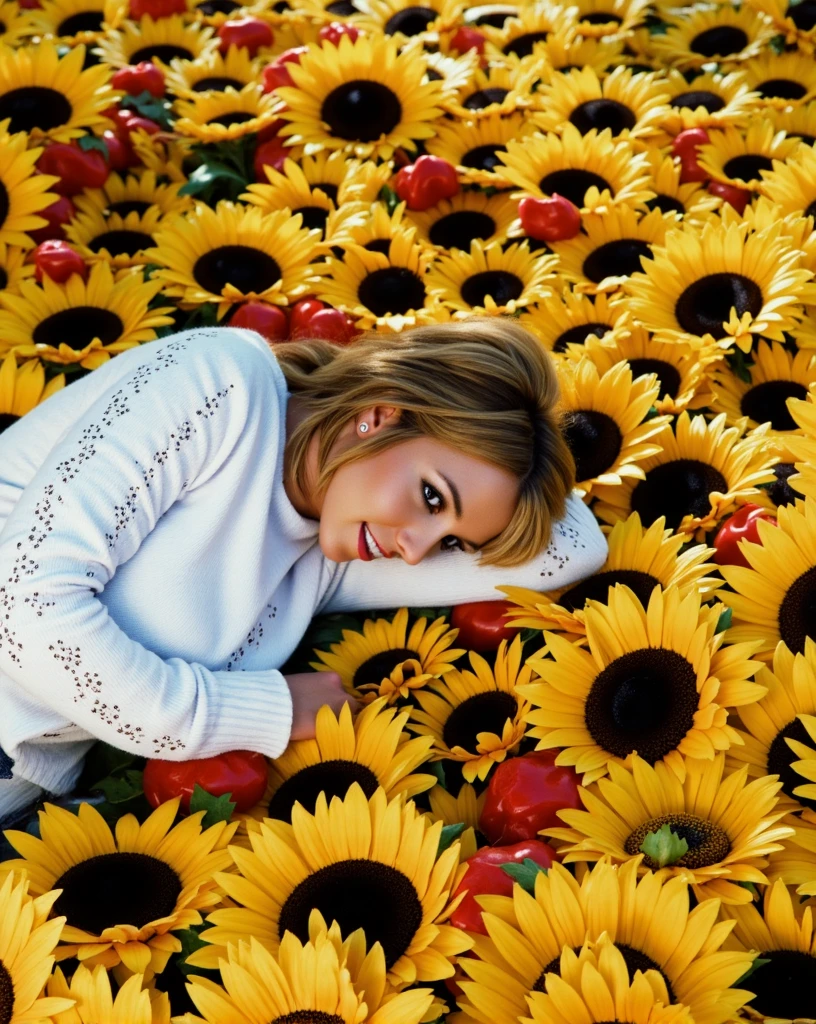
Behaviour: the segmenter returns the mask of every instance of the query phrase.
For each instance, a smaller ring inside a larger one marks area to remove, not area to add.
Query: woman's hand
[[[339,674],[332,672],[315,672],[289,675],[284,677],[290,690],[293,707],[292,727],[289,740],[301,740],[315,738],[315,718],[322,705],[329,705],[337,716],[345,702],[350,704],[352,712],[356,712],[360,706],[359,702],[347,693],[343,688]]]

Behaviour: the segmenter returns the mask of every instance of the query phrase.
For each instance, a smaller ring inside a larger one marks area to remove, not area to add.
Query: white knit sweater
[[[573,495],[546,551],[536,561],[512,570],[478,566],[478,556],[441,551],[415,567],[399,561],[334,563],[323,556],[317,542],[318,522],[302,517],[287,499],[282,476],[288,386],[269,345],[255,332],[219,327],[189,331],[124,352],[39,405],[0,435],[0,746],[14,762],[13,774],[59,794],[74,786],[85,752],[95,737],[135,754],[181,761],[243,748],[278,757],[288,744],[292,711],[288,688],[278,669],[292,654],[315,613],[338,610],[438,605],[501,597],[496,584],[516,584],[543,590],[567,585],[597,570],[606,557],[606,542],[587,507]]]

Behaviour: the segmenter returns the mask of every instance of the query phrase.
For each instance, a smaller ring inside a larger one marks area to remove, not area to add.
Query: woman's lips
[[[373,560],[373,556],[369,553],[365,538],[365,524],[361,522],[361,524],[358,536],[358,544],[357,548],[359,558],[364,561],[368,561]]]

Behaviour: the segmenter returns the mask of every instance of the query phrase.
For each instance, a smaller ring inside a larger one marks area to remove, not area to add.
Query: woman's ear
[[[356,433],[362,437],[369,437],[386,428],[394,426],[400,420],[401,410],[394,406],[378,405],[369,408],[357,417]]]

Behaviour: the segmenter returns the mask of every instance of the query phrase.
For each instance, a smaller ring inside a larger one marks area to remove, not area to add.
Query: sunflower
[[[289,68],[296,87],[281,87],[275,93],[287,106],[279,113],[288,123],[278,133],[294,144],[304,144],[306,156],[326,148],[342,150],[360,157],[374,156],[389,160],[395,148],[404,146],[413,151],[416,140],[430,138],[436,132],[432,123],[441,113],[442,89],[438,81],[424,81],[425,61],[412,53],[400,53],[394,39],[360,37],[353,43],[348,35],[343,35],[338,46],[310,46],[299,62]]]
[[[56,142],[67,142],[82,135],[84,130],[103,126],[106,122],[103,111],[114,104],[116,95],[110,84],[110,69],[101,64],[83,70],[86,48],[81,45],[69,50],[63,57],[54,42],[44,40],[34,45],[6,51],[0,64],[0,127],[11,133],[26,132],[35,143],[45,139]]]
[[[466,651],[452,648],[459,630],[449,629],[443,617],[439,617],[428,627],[426,618],[419,618],[408,632],[408,609],[400,608],[390,623],[387,619],[365,620],[362,634],[344,629],[342,642],[331,645],[330,652],[314,651],[319,660],[310,666],[318,671],[333,671],[338,673],[347,691],[370,702],[377,696],[386,697],[390,705],[400,698],[406,699],[414,689],[452,670],[452,664]]]
[[[574,28],[568,24],[564,29],[553,32],[546,40],[539,44],[536,51],[537,57],[531,58],[537,62],[538,73],[544,81],[548,81],[554,72],[566,72],[591,66],[598,74],[606,73],[607,68],[621,63],[624,59],[622,53],[624,45],[623,40],[612,40],[608,38],[590,38],[575,35]],[[540,57],[545,61],[543,68]]]
[[[390,213],[385,205],[381,202],[353,204],[345,204],[345,206],[365,210],[365,217],[355,216],[347,225],[348,241],[370,252],[378,252],[388,257],[393,240],[399,240],[397,248],[415,249],[418,231],[413,223],[405,219],[406,209],[406,201],[397,204]]]
[[[740,546],[751,567],[723,566],[721,572],[734,592],[724,592],[721,598],[735,613],[728,639],[738,643],[749,635],[763,641],[762,650],[772,652],[781,638],[794,654],[803,652],[807,637],[816,638],[811,608],[816,587],[816,499],[808,497],[795,506],[787,505],[777,509],[777,527],[759,522],[759,544],[744,543]]]
[[[34,32],[32,21],[32,11],[28,9],[23,11],[15,0],[1,0],[0,5],[0,43],[9,47],[14,47],[23,42],[25,38]]]
[[[551,971],[545,977],[546,994],[542,991],[533,992],[528,1000],[530,1017],[523,1018],[531,1024],[565,1024],[578,1019],[585,1024],[607,1023],[611,1020],[625,1020],[629,1024],[691,1024],[692,1020],[689,1010],[681,1005],[667,1006],[669,999],[667,988],[659,972],[636,970],[630,983],[629,970],[623,955],[604,934],[592,947],[585,945],[576,953],[567,946],[562,950],[557,973]]]
[[[744,351],[750,350],[753,334],[760,334],[771,340],[784,341],[784,331],[795,326],[801,310],[800,303],[810,295],[811,272],[799,268],[800,253],[779,234],[779,227],[752,232],[748,224],[707,222],[698,230],[685,225],[682,231],[667,231],[665,245],[653,247],[652,258],[625,283],[632,313],[647,329],[673,337],[710,338],[728,345],[734,342]]]
[[[539,198],[557,193],[568,199],[584,213],[596,210],[602,213],[611,207],[623,204],[633,205],[651,198],[653,194],[648,189],[648,157],[643,153],[636,153],[633,144],[626,140],[614,141],[608,128],[599,133],[593,129],[584,135],[569,122],[559,134],[538,132],[507,144],[507,152],[499,154],[504,167],[500,168],[501,177],[513,183],[525,192]]]
[[[698,74],[690,81],[677,69],[667,69],[664,87],[669,94],[668,104],[671,110],[664,116],[661,127],[673,136],[684,130],[694,127],[719,128],[729,124],[740,125],[750,113],[759,107],[760,97],[751,90],[744,71],[736,71],[726,74],[710,71]]]
[[[329,707],[323,706],[317,714],[315,739],[292,742],[283,755],[270,763],[267,792],[252,813],[252,819],[271,818],[291,822],[293,805],[298,801],[310,814],[314,813],[318,795],[323,792],[328,800],[335,796],[344,798],[355,781],[369,798],[381,785],[389,800],[399,794],[412,797],[433,787],[437,781],[434,775],[413,773],[429,758],[432,739],[422,737],[410,738],[404,731],[409,715],[408,710],[398,714],[396,708],[386,706],[387,698],[380,698],[365,707],[353,722],[349,705],[345,703],[337,718]]]
[[[723,584],[719,578],[705,575],[716,568],[708,561],[714,550],[701,544],[689,546],[681,553],[686,538],[666,528],[662,517],[647,527],[642,526],[639,514],[633,512],[628,518],[615,523],[608,536],[608,556],[603,566],[593,575],[572,586],[542,593],[518,587],[504,586],[499,588],[515,606],[507,610],[508,623],[520,628],[557,630],[577,638],[586,637],[585,609],[588,601],[607,602],[610,588],[620,584],[628,586],[644,606],[656,586],[677,590],[682,598],[692,591],[708,597]]]
[[[27,359],[18,368],[14,352],[5,355],[0,364],[0,434],[20,418],[54,394],[65,386],[66,380],[64,372],[55,376],[46,384],[44,367],[39,359]]]
[[[773,126],[764,116],[753,116],[745,127],[738,129],[728,124],[721,130],[710,132],[710,142],[701,146],[698,152],[698,163],[714,179],[745,189],[758,189],[762,183],[761,171],[771,171],[775,160],[784,161],[801,147],[801,141],[795,137],[787,138],[782,131],[775,132]]]
[[[541,109],[534,118],[538,126],[544,132],[556,132],[567,122],[576,126],[583,136],[594,128],[599,132],[608,128],[614,138],[647,138],[656,134],[668,111],[666,104],[668,95],[662,83],[653,75],[635,74],[628,68],[619,65],[612,73],[602,78],[593,68],[587,67],[553,75],[539,91]]]
[[[683,781],[688,757],[712,760],[717,753],[740,741],[737,731],[727,723],[729,708],[758,701],[766,690],[750,680],[761,664],[750,660],[758,641],[720,650],[725,634],[716,632],[721,606],[701,606],[701,594],[693,588],[683,595],[677,590],[656,588],[643,604],[629,587],[619,583],[609,590],[604,602],[589,600],[583,610],[588,649],[582,649],[555,633],[544,631],[547,657],[541,651],[527,661],[541,679],[517,689],[535,707],[524,719],[532,727],[527,734],[539,740],[538,749],[560,748],[555,763],[574,766],[586,786],[607,774],[611,762],[631,767],[635,755],[652,765],[661,761]]]
[[[805,495],[816,498],[816,443],[816,407],[814,403],[814,393],[810,391],[806,400],[792,399],[787,402],[788,410],[799,429],[796,434],[785,436],[785,446],[791,454],[796,475],[789,474],[789,485],[797,492],[795,496]]]
[[[725,903],[750,903],[752,893],[738,883],[745,881],[762,884],[766,881],[761,869],[766,866],[768,854],[781,849],[780,841],[794,834],[791,827],[776,824],[785,813],[777,808],[776,796],[781,784],[768,776],[748,782],[746,767],[724,777],[724,754],[718,753],[712,761],[687,760],[685,781],[681,781],[668,766],[659,761],[654,767],[634,755],[631,770],[611,762],[608,778],[602,778],[590,788],[580,787],[579,794],[586,810],[563,809],[557,813],[569,827],[546,829],[545,834],[569,844],[561,862],[595,861],[606,855],[619,862],[638,855],[646,838],[668,823],[672,832],[688,844],[687,850],[676,861],[660,866],[648,853],[638,871],[655,870],[660,877],[679,875],[691,884],[698,901],[717,896]]]
[[[269,126],[276,117],[276,98],[270,94],[263,94],[257,84],[251,83],[239,91],[230,89],[219,92],[200,93],[189,99],[178,99],[173,106],[177,117],[174,123],[174,131],[203,143],[217,144],[256,134]]]
[[[217,47],[219,40],[213,37],[213,27],[187,23],[181,14],[155,19],[147,15],[137,21],[127,20],[116,32],[110,32],[101,39],[96,51],[103,62],[102,66],[109,65],[118,68],[144,61],[150,61],[157,64],[163,73],[169,70],[168,66],[174,58],[184,61],[196,61],[209,56]]]
[[[339,950],[327,933],[325,927],[310,941],[301,941],[290,931],[285,934],[274,956],[253,934],[229,949],[225,958],[220,961],[221,985],[206,977],[191,974],[187,992],[203,1017],[188,1016],[179,1020],[199,1024],[242,1024],[246,1021],[260,1019],[276,1024],[292,1024],[296,1021],[327,1022],[334,1024],[419,1024],[433,1000],[432,990],[427,988],[401,993],[378,1005],[377,995],[386,989],[384,957],[380,948],[372,950],[365,967],[365,990],[358,990],[347,967],[342,945]],[[360,941],[365,947],[365,937],[360,933]]]
[[[228,20],[237,20],[247,17],[254,17],[265,21],[274,27],[275,40],[278,42],[279,28],[285,25],[284,16],[276,12],[280,5],[270,7],[268,0],[208,0],[187,0],[188,11],[198,23],[214,27],[218,27]],[[269,52],[271,48],[264,48]]]
[[[131,168],[126,175],[110,173],[101,189],[87,189],[71,199],[79,213],[98,212],[105,215],[115,214],[124,219],[134,212],[141,217],[155,207],[162,216],[171,213],[184,211],[192,207],[192,198],[179,195],[180,183],[159,183],[156,172],[143,168]]]
[[[619,296],[610,297],[603,293],[593,296],[565,290],[545,297],[530,310],[522,314],[519,321],[543,342],[548,351],[556,355],[564,355],[572,348],[578,348],[592,337],[603,339],[616,338],[627,332],[629,315]]]
[[[47,920],[59,893],[47,892],[34,899],[29,893],[29,881],[16,872],[9,871],[0,884],[0,918],[4,925],[0,943],[0,1011],[5,1024],[29,1024],[33,1021],[50,1020],[52,1015],[61,1014],[72,1006],[72,1000],[50,995],[43,998],[43,991],[54,962],[54,952],[65,920],[63,916]]]
[[[142,129],[128,132],[131,146],[145,168],[152,171],[162,179],[182,185],[188,180],[182,166],[192,151],[192,140],[163,133],[152,135]]]
[[[814,73],[813,58],[803,53],[791,52],[776,53],[767,51],[742,65],[750,87],[762,97],[763,104],[781,109],[791,106],[800,105],[816,97],[816,73]]]
[[[462,54],[447,54],[440,49],[430,52],[425,49],[425,38],[416,36],[401,51],[419,55],[425,63],[426,69],[423,81],[437,80],[442,90],[442,96],[439,102],[446,106],[452,101],[457,91],[467,85],[472,79],[479,65],[479,53],[473,48]]]
[[[688,342],[660,340],[652,337],[643,328],[635,326],[630,331],[604,340],[589,336],[583,345],[569,345],[567,354],[573,361],[588,356],[603,374],[622,359],[628,361],[634,380],[645,374],[656,373],[660,385],[659,396],[653,403],[658,413],[678,414],[688,407],[694,409],[710,405],[712,398],[709,377],[710,367],[721,362],[722,354],[713,344],[697,350]]]
[[[735,509],[736,505],[753,500],[759,485],[774,479],[771,467],[775,455],[762,434],[756,433],[740,439],[740,430],[727,426],[724,412],[709,422],[701,415],[690,416],[684,411],[672,425],[664,423],[651,441],[662,449],[640,463],[639,468],[646,476],[637,480],[627,479],[619,486],[597,486],[596,492],[599,502],[594,510],[601,520],[610,523],[626,517],[633,511],[637,511],[646,525],[650,525],[664,515],[668,526],[686,535],[709,529]]]
[[[486,20],[479,25],[481,32],[486,35],[493,52],[488,51],[488,56],[512,56],[523,58],[531,55],[540,56],[540,45],[546,41],[552,32],[570,30],[574,32],[574,7],[557,5],[546,0],[535,0],[521,5],[497,27]]]
[[[649,0],[576,0],[577,11],[576,26],[578,35],[589,38],[625,38],[640,25],[649,6]]]
[[[662,450],[655,439],[668,417],[645,418],[659,393],[659,384],[655,374],[643,375],[634,383],[631,368],[622,361],[602,375],[591,359],[582,359],[579,363],[560,363],[561,409],[563,420],[563,432],[576,464],[576,489],[584,496],[589,496],[598,485],[619,486],[625,478],[643,480],[643,471],[638,464],[656,455]]]
[[[146,251],[146,257],[163,267],[153,277],[162,284],[164,295],[179,298],[183,308],[191,308],[206,302],[218,302],[218,320],[223,318],[231,304],[248,298],[285,306],[308,293],[315,279],[315,267],[310,262],[321,232],[301,228],[301,219],[284,210],[266,213],[258,208],[250,208],[227,201],[220,201],[215,209],[197,201],[193,212],[165,218],[154,232],[156,247]]]
[[[26,261],[26,251],[16,246],[10,246],[0,241],[0,291],[7,291],[19,295],[19,286],[22,281],[34,275],[35,268],[32,263]],[[0,139],[0,149],[3,143]]]
[[[486,788],[478,795],[473,785],[464,782],[455,796],[439,784],[429,791],[428,797],[431,807],[429,814],[432,821],[440,821],[445,825],[465,824],[467,829],[476,831],[479,827],[479,821],[487,796]]]
[[[136,974],[128,978],[114,996],[110,980],[103,964],[90,969],[80,962],[69,983],[59,966],[46,984],[49,997],[76,1001],[69,1014],[60,1015],[60,1024],[113,1024],[121,1021],[130,1024],[170,1024],[170,996],[154,987],[143,988],[144,978],[142,974]]]
[[[781,110],[771,107],[767,112],[769,118],[777,130],[784,130],[789,137],[795,137],[808,146],[813,146],[816,142],[816,100],[799,106],[789,107]]]
[[[416,691],[415,697],[421,708],[412,710],[413,724],[408,727],[419,734],[434,737],[434,759],[462,761],[462,775],[467,782],[484,781],[494,766],[516,751],[525,731],[523,720],[529,708],[528,702],[517,697],[517,687],[530,681],[531,669],[521,664],[522,648],[520,637],[516,636],[509,648],[506,640],[502,641],[492,669],[482,656],[473,651],[469,652],[471,670],[451,670],[443,679],[431,682],[426,689]]]
[[[665,215],[657,208],[643,215],[625,204],[604,212],[587,213],[582,219],[583,231],[572,239],[551,243],[550,247],[560,260],[559,269],[566,279],[573,282],[576,291],[591,293],[614,291],[622,286],[631,275],[641,270],[645,259],[647,267],[652,258],[652,249],[663,242],[667,230],[676,220]]]
[[[368,800],[355,782],[344,800],[334,796],[329,805],[324,794],[318,796],[314,816],[297,804],[292,810],[292,824],[267,818],[250,838],[252,851],[230,847],[239,874],[218,873],[215,880],[240,907],[213,911],[206,920],[211,927],[200,934],[210,945],[193,953],[186,963],[213,969],[229,944],[254,936],[275,955],[287,929],[304,942],[308,936],[309,915],[316,908],[325,920],[336,920],[344,936],[362,927],[369,944],[379,942],[384,950],[389,983],[399,986],[451,977],[454,971],[450,958],[470,947],[472,941],[460,930],[439,922],[457,905],[448,903],[466,868],[459,866],[459,843],[455,842],[437,858],[442,823],[431,824],[413,802],[398,796],[389,802],[382,787]]]
[[[75,217],[64,229],[67,238],[87,263],[106,262],[118,271],[145,265],[150,262],[145,254],[146,250],[155,244],[154,235],[162,219],[162,215],[158,206],[150,206],[144,214],[132,210],[123,217],[116,213],[103,214],[98,208],[76,213]]]
[[[791,416],[786,403],[788,398],[805,399],[809,389],[816,381],[816,354],[808,350],[792,353],[783,344],[761,341],[752,354],[755,361],[747,370],[750,379],[745,382],[723,364],[712,371],[710,382],[715,395],[711,408],[718,412],[725,412],[730,425],[735,425],[747,417],[748,426],[754,427],[769,421],[774,432],[797,431],[797,424]]]
[[[203,55],[196,60],[173,58],[169,61],[169,67],[164,73],[168,91],[177,97],[191,99],[203,93],[219,93],[231,88],[239,92],[247,86],[258,82],[262,63],[258,58],[250,58],[247,47],[230,46],[226,54],[215,51]]]
[[[759,188],[763,195],[779,206],[784,216],[807,217],[816,216],[816,150],[807,146],[801,146],[796,152],[785,160],[773,159],[772,168],[764,171]]]
[[[354,243],[345,243],[343,260],[330,256],[326,263],[326,275],[314,289],[320,299],[346,312],[360,329],[379,328],[397,332],[409,327],[437,320],[438,301],[427,292],[425,275],[433,257],[432,252],[412,242],[413,229],[396,232],[389,242],[387,251],[375,241],[368,244],[371,248]]]
[[[476,67],[472,75],[460,85],[455,94],[445,104],[445,109],[461,120],[486,117],[497,113],[506,115],[532,107],[537,98],[532,89],[542,72],[535,58],[529,57],[521,60],[516,59],[505,64],[488,64],[486,68]]]
[[[77,815],[47,802],[39,815],[41,839],[21,831],[7,830],[4,835],[23,858],[0,862],[0,872],[23,870],[30,880],[32,891],[39,893],[61,890],[53,905],[53,913],[67,917],[56,953],[57,960],[78,956],[89,966],[103,965],[107,969],[122,963],[129,973],[144,973],[147,979],[164,969],[171,954],[181,950],[181,943],[171,932],[202,923],[199,910],[216,904],[220,899],[213,876],[231,861],[225,847],[238,825],[221,822],[203,831],[200,826],[205,812],[196,812],[172,827],[179,805],[178,797],[159,806],[141,826],[133,814],[125,814],[117,821],[114,834],[98,811],[88,803],[80,803]]]
[[[57,200],[58,196],[46,190],[60,180],[55,176],[35,173],[36,162],[43,152],[41,148],[27,149],[28,135],[23,131],[10,135],[6,130],[10,122],[0,120],[0,244],[21,246],[27,250],[33,246],[32,240],[25,232],[44,227],[48,222],[36,213]]]
[[[532,254],[526,242],[512,245],[505,249],[496,242],[485,247],[476,239],[471,245],[469,253],[458,251],[450,255],[441,255],[432,267],[427,277],[427,290],[453,311],[453,319],[464,319],[473,314],[501,315],[514,313],[552,293],[548,283],[554,280],[557,257]]]
[[[803,52],[812,53],[816,39],[816,10],[810,0],[758,0],[749,0],[750,6],[766,15],[772,20],[777,32],[784,33],[786,44],[798,46]]]
[[[692,182],[680,184],[681,169],[680,161],[665,155],[659,149],[651,148],[648,154],[652,177],[649,186],[655,196],[644,203],[645,207],[650,210],[657,209],[666,216],[674,216],[697,227],[710,218],[723,203],[719,198],[709,193],[704,184]]]
[[[39,356],[48,362],[67,364],[78,363],[86,369],[96,369],[112,356],[156,337],[155,329],[173,322],[166,314],[171,307],[149,307],[161,288],[159,280],[143,282],[140,275],[129,275],[115,282],[109,264],[99,263],[90,269],[87,281],[74,273],[65,284],[57,284],[45,275],[41,286],[29,279],[21,283],[19,296],[0,291],[0,330],[5,352],[12,351],[24,358]]]
[[[32,10],[30,15],[33,31],[38,36],[57,40],[71,46],[82,44],[93,46],[109,31],[118,29],[128,12],[127,4],[119,0],[46,0],[39,7]]]
[[[432,38],[456,25],[461,16],[465,0],[425,0],[421,3],[411,0],[357,0],[356,6],[362,12],[360,16],[355,16],[355,23],[375,37],[384,35],[395,38],[399,44],[404,44],[407,40],[419,37],[424,40]]]
[[[443,121],[437,124],[435,138],[428,141],[425,148],[429,154],[443,158],[455,166],[462,183],[500,188],[506,188],[509,184],[502,161],[509,147],[514,144],[520,145],[531,136],[534,126],[532,119],[523,112],[517,112],[507,115],[493,113],[479,119],[448,123]]]
[[[411,224],[417,227],[420,239],[440,251],[456,250],[469,251],[473,241],[488,243],[505,241],[509,230],[517,216],[517,204],[505,192],[489,195],[481,191],[461,191],[449,199],[444,199],[423,212],[407,211],[406,216]]]
[[[668,28],[665,34],[653,36],[651,42],[655,55],[668,64],[684,69],[700,67],[715,60],[726,68],[745,61],[757,55],[776,33],[774,27],[764,16],[745,5],[722,4],[717,6],[701,5],[680,16],[666,18]]]
[[[723,907],[723,919],[735,922],[732,944],[752,953],[758,950],[759,965],[745,981],[745,985],[754,992],[754,998],[746,1009],[750,1020],[770,1020],[781,1024],[798,1019],[812,1019],[814,1015],[813,993],[816,982],[816,939],[813,932],[813,911],[811,906],[795,906],[790,892],[782,880],[765,889],[762,915],[754,906]]]
[[[298,162],[286,157],[280,172],[267,165],[265,169],[267,183],[250,184],[241,199],[270,213],[285,207],[302,216],[305,228],[321,230],[324,238],[336,244],[355,239],[349,228],[353,225],[364,225],[372,219],[371,204],[354,198],[366,188],[362,180],[358,180],[355,172],[359,165],[359,161],[348,161],[342,151],[334,150],[312,157],[304,157]],[[379,205],[374,212],[375,217],[383,208]]]
[[[689,1006],[696,1024],[720,1024],[735,1015],[750,993],[729,988],[751,966],[752,954],[719,949],[727,933],[717,922],[719,901],[710,900],[690,911],[688,885],[681,877],[665,878],[650,872],[637,880],[642,857],[637,856],[619,866],[601,860],[579,881],[556,860],[548,871],[537,874],[534,894],[515,885],[512,896],[480,897],[488,939],[478,939],[475,949],[478,958],[462,958],[461,965],[470,980],[461,984],[467,998],[459,1003],[480,1024],[507,1024],[525,1016],[525,1002],[534,992],[544,992],[547,975],[558,974],[562,948],[579,949],[587,939],[596,943],[605,932],[623,957],[630,977],[637,971],[658,971],[666,987],[668,1002]]]

